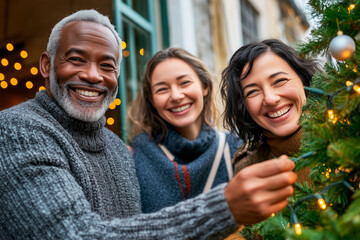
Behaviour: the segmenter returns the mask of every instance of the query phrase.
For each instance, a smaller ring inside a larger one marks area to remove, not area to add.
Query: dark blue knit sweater
[[[143,212],[153,212],[165,207],[174,205],[186,198],[192,198],[202,193],[215,157],[218,148],[219,136],[215,130],[205,125],[203,125],[198,137],[192,141],[182,137],[177,131],[170,127],[168,129],[168,133],[162,143],[175,157],[174,161],[178,163],[177,167],[180,179],[182,191],[176,178],[176,172],[174,163],[169,160],[157,144],[153,137],[149,142],[149,136],[144,133],[137,135],[132,142],[133,147],[136,170],[140,185],[140,189]],[[229,177],[227,171],[223,155],[215,178],[212,187],[229,181]],[[229,144],[232,157],[241,141],[236,141],[235,135],[226,134],[226,140]],[[185,165],[188,170],[190,177],[190,192],[184,194],[186,187],[183,166]]]

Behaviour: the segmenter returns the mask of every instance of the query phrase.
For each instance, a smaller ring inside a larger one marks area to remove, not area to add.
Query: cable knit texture
[[[35,98],[0,113],[0,239],[221,239],[236,229],[236,224],[225,200],[224,191],[225,183],[219,186],[208,193],[153,214],[140,214],[140,200],[139,187],[132,158],[124,143],[114,134],[104,127],[105,117],[96,122],[87,123],[71,118],[54,102],[48,97],[45,91],[40,91]]]
[[[145,132],[134,137],[132,144],[136,169],[140,185],[141,193],[142,211],[147,213],[156,211],[164,207],[171,206],[185,199],[176,178],[176,173],[174,163],[168,159],[157,143],[159,138],[150,138]],[[172,127],[168,125],[168,132],[162,143],[175,157],[174,161],[178,163],[177,168],[183,191],[186,189],[186,175],[183,168],[185,165],[189,173],[190,179],[188,182],[190,186],[190,193],[184,194],[186,198],[192,198],[202,193],[212,166],[218,148],[219,136],[215,130],[204,124],[197,138],[191,141],[183,137]],[[222,183],[229,182],[229,177],[223,155],[212,186],[212,188]],[[229,144],[231,158],[241,143],[234,135],[226,133],[226,140]]]

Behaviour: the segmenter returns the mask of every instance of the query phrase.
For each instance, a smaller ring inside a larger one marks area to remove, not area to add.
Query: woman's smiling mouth
[[[289,111],[291,107],[289,106],[286,107],[278,111],[274,112],[268,113],[268,117],[272,118],[276,118],[281,116],[285,114]]]

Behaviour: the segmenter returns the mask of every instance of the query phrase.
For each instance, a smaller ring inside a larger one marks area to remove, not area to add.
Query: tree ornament
[[[329,48],[331,54],[335,59],[339,61],[343,61],[347,59],[354,53],[355,49],[355,44],[354,40],[350,37],[346,35],[343,34],[341,30],[336,34],[339,36],[337,36],[331,40]]]

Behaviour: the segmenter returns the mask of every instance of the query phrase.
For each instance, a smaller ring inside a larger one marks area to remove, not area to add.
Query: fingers
[[[292,171],[295,167],[295,163],[286,156],[283,154],[280,158],[276,159],[267,160],[267,161],[255,164],[248,167],[242,170],[243,174],[246,174],[255,175],[258,177],[267,177],[272,176],[281,172]]]
[[[267,183],[268,181],[268,186],[267,190],[276,190],[281,189],[287,186],[291,185],[295,183],[297,178],[297,174],[289,171],[290,172],[285,172],[266,178]]]

